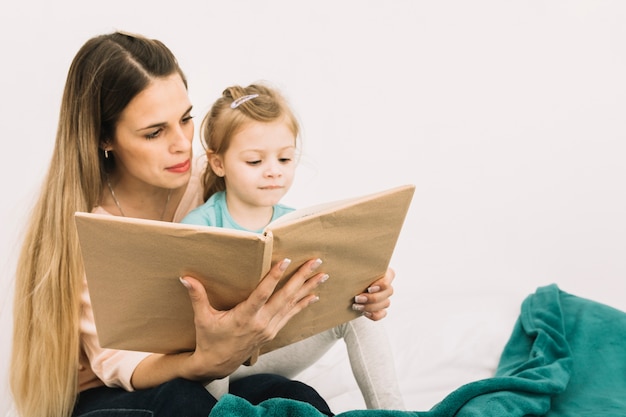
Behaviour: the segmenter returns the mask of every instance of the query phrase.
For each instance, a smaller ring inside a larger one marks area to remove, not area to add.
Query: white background
[[[406,344],[419,344],[423,358],[429,356],[430,332],[445,331],[438,323],[460,323],[473,311],[491,317],[504,316],[507,326],[524,296],[540,285],[555,282],[566,291],[626,309],[626,277],[626,2],[593,0],[541,1],[464,0],[418,1],[321,0],[306,2],[282,0],[261,1],[183,2],[144,0],[95,2],[27,0],[0,5],[0,136],[1,140],[0,273],[0,415],[10,408],[7,379],[10,347],[13,276],[21,232],[50,159],[63,85],[71,59],[88,37],[118,29],[141,33],[162,40],[173,50],[188,77],[197,124],[214,99],[229,85],[266,80],[279,87],[292,102],[303,125],[304,156],[296,182],[285,202],[298,207],[408,183],[416,184],[416,194],[391,265],[397,270],[396,293],[387,323],[397,354]],[[425,385],[423,364],[397,363],[403,380]],[[406,400],[410,408],[428,408],[432,403],[415,395]],[[508,337],[498,331],[498,343]]]

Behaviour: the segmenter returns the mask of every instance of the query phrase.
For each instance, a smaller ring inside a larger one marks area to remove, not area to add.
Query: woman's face
[[[121,114],[115,130],[115,135],[109,149],[114,154],[116,163],[114,175],[117,183],[124,183],[128,186],[148,186],[172,189],[179,188],[188,182],[191,172],[192,142],[194,131],[194,124],[190,113],[192,108],[185,85],[178,73],[166,77],[154,79],[147,88],[132,99]]]

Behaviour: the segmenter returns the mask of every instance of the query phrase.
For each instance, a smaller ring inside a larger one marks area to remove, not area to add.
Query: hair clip
[[[233,101],[229,106],[233,109],[237,108],[240,105],[246,102],[259,96],[259,94],[253,94],[249,95],[243,96]]]

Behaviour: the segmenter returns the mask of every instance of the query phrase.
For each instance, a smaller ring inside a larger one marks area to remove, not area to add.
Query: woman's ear
[[[108,141],[104,141],[100,144],[100,148],[104,153],[104,155],[105,159],[109,159],[109,152],[112,151],[112,145],[111,147],[110,141],[106,140]]]
[[[108,140],[104,140],[100,143],[100,147],[103,151],[108,152],[112,151],[113,149],[111,143],[111,141],[107,139]]]
[[[216,154],[212,151],[207,151],[207,158],[211,168],[214,173],[219,177],[224,177],[224,166],[222,158],[218,155]]]

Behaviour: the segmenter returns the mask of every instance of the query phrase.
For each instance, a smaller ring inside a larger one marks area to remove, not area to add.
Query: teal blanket
[[[626,313],[596,302],[565,293],[555,285],[538,288],[536,292],[525,299],[511,336],[503,351],[495,377],[465,384],[451,393],[429,411],[352,410],[337,415],[343,417],[507,417],[540,416],[558,417],[567,416],[626,417]],[[272,399],[255,406],[231,394],[222,397],[209,417],[259,417],[288,416],[323,417],[320,413],[308,404],[282,399]]]

